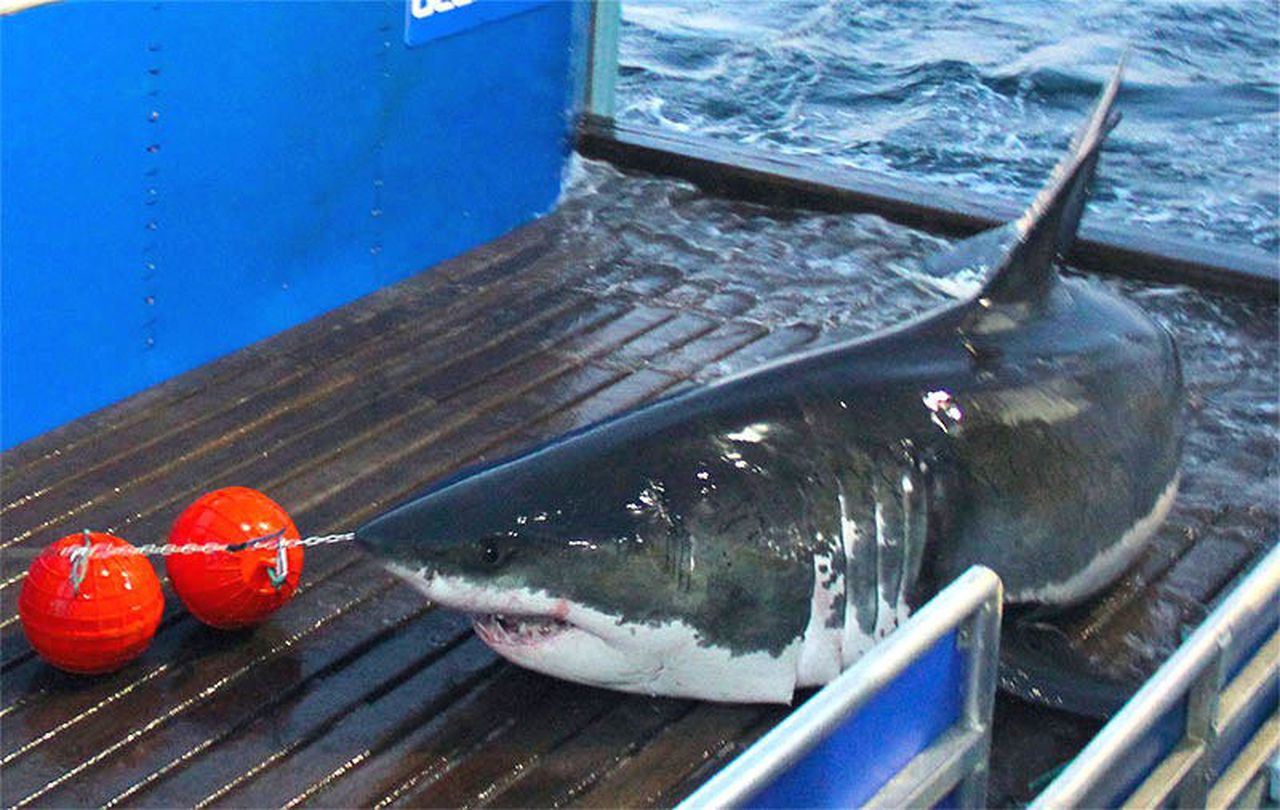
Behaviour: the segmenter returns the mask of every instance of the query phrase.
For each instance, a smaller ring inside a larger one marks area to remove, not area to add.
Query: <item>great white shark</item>
[[[790,357],[620,415],[493,466],[464,472],[357,530],[356,538],[437,604],[474,615],[477,635],[516,664],[569,680],[633,692],[728,701],[789,702],[796,688],[826,684],[902,621],[919,602],[974,563],[992,567],[1003,578],[1006,601],[1058,607],[1083,601],[1111,583],[1134,560],[1170,508],[1178,486],[1182,393],[1178,354],[1167,331],[1095,281],[1061,278],[1054,266],[1074,240],[1103,140],[1114,124],[1119,68],[1046,185],[1019,220],[960,243],[926,264],[937,276],[975,275],[983,280],[978,292],[890,330]]]

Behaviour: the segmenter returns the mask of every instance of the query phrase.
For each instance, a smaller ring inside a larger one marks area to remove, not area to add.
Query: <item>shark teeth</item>
[[[570,629],[571,625],[566,622],[551,617],[539,616],[496,614],[484,614],[473,618],[473,624],[477,633],[487,643],[505,645],[519,645],[536,644],[557,636]]]

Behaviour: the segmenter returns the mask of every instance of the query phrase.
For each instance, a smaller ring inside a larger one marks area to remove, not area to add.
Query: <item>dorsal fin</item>
[[[978,273],[983,279],[979,297],[990,301],[1008,303],[1033,300],[1044,294],[1056,276],[1054,261],[1069,250],[1074,241],[1096,166],[1100,149],[1106,135],[1120,120],[1113,107],[1127,57],[1126,53],[1103,90],[1091,114],[1073,139],[1068,152],[1055,168],[1048,181],[1019,219],[964,240],[928,263],[930,274]]]

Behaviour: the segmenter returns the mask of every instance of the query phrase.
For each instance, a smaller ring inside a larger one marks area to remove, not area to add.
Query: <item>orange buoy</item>
[[[213,544],[221,548],[198,553],[172,551],[166,555],[166,565],[173,588],[188,610],[201,621],[219,629],[239,629],[260,623],[292,597],[298,585],[305,554],[300,546],[282,546],[281,541],[298,540],[300,536],[288,514],[265,494],[248,488],[232,487],[206,493],[189,506],[177,519],[170,534],[170,544]]]
[[[86,531],[81,534],[64,537],[45,549],[32,563],[19,597],[19,616],[28,641],[40,656],[59,669],[82,674],[100,674],[114,671],[143,653],[153,637],[163,614],[164,599],[159,580],[149,560],[137,553],[123,553],[135,548],[125,540],[111,535]]]

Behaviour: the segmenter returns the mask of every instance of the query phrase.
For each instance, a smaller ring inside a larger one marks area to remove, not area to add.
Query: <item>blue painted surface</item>
[[[405,1],[335,2],[300,3],[61,3],[0,18],[2,119],[0,226],[4,262],[0,280],[0,447],[4,448],[354,299],[509,231],[553,207],[568,154],[575,13],[572,3],[548,3],[412,49],[403,44]]]
[[[1183,738],[1185,733],[1187,712],[1187,702],[1185,697],[1176,707],[1159,719],[1147,733],[1121,757],[1117,759],[1107,777],[1089,797],[1091,806],[1117,807],[1140,786],[1157,764],[1163,760]]]
[[[784,807],[837,808],[860,806],[873,796],[886,782],[960,719],[967,665],[964,654],[957,649],[954,631],[943,638],[787,772],[749,802],[750,807]]]
[[[1240,711],[1234,726],[1219,738],[1215,759],[1210,765],[1210,775],[1216,779],[1230,766],[1266,721],[1280,710],[1280,685],[1273,676],[1264,688]],[[1239,629],[1227,657],[1226,670],[1227,684],[1238,675],[1276,631],[1280,623],[1280,599],[1273,598],[1269,609],[1262,611],[1249,626]]]
[[[1211,778],[1217,778],[1225,772],[1254,737],[1265,722],[1275,715],[1280,707],[1280,691],[1276,678],[1272,677],[1258,694],[1242,708],[1232,728],[1225,731],[1219,738],[1217,753],[1209,767]]]
[[[521,13],[557,0],[405,0],[405,42],[412,47],[461,32],[495,20]]]

